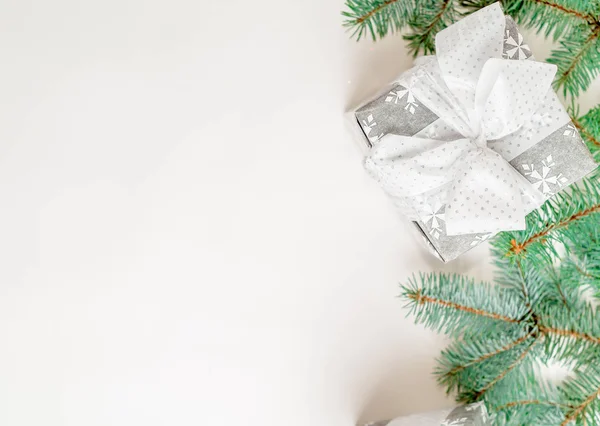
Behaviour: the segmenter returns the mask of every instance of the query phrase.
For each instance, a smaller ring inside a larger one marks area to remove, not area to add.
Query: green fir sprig
[[[453,0],[426,0],[419,4],[418,12],[413,15],[409,22],[411,32],[405,35],[404,39],[408,41],[409,50],[416,56],[421,51],[425,54],[431,54],[435,53],[435,35],[440,31],[455,22],[458,15]]]
[[[381,38],[390,33],[401,31],[408,23],[415,13],[415,0],[347,0],[346,3],[347,10],[341,13],[346,18],[344,25],[352,31],[352,36],[359,40],[369,33],[373,40]]]
[[[457,392],[459,402],[484,401],[495,416],[496,425],[566,425],[572,420],[593,425],[600,419],[600,401],[592,397],[600,393],[600,370],[596,365],[600,355],[600,316],[593,303],[598,302],[577,291],[572,291],[561,283],[579,273],[568,266],[555,268],[552,262],[537,262],[537,268],[526,266],[527,259],[512,261],[502,255],[503,247],[496,247],[495,253],[499,274],[496,284],[478,283],[457,275],[433,274],[424,275],[403,287],[403,295],[417,322],[451,337],[454,341],[440,356],[436,372],[439,382],[450,392]],[[572,374],[560,384],[554,384],[543,377],[543,365],[561,363],[572,366]]]
[[[578,107],[574,106],[570,111],[572,120],[584,140],[593,154],[597,162],[600,162],[600,106],[590,109],[585,115],[580,116]]]
[[[547,36],[559,41],[559,46],[551,52],[548,61],[559,66],[554,88],[561,88],[564,94],[574,97],[585,91],[600,72],[600,0],[505,0],[501,2],[505,12],[510,15],[523,27],[533,29]],[[396,32],[404,31],[404,39],[408,41],[409,51],[416,56],[421,53],[430,54],[435,53],[435,34],[466,15],[494,3],[490,0],[346,0],[346,11],[342,12],[345,19],[344,24],[358,41],[367,34],[374,40]]]
[[[562,87],[564,95],[578,96],[582,92],[586,90],[600,71],[600,24],[596,24],[592,26],[585,24],[580,24],[574,28],[561,39],[559,48],[553,50],[547,62],[556,64],[558,68],[557,75],[553,86],[557,89]]]

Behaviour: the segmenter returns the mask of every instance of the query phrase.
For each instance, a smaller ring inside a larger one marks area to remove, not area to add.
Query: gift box
[[[491,422],[484,404],[482,403],[476,403],[457,407],[455,409],[414,415],[398,418],[391,420],[368,423],[362,426],[491,426]]]
[[[550,197],[594,170],[597,166],[573,123],[551,87],[556,70],[554,65],[536,62],[515,23],[496,3],[468,16],[440,32],[436,38],[436,56],[418,57],[414,67],[402,74],[377,97],[354,110],[352,121],[368,153],[365,159],[365,168],[379,183],[401,213],[410,219],[433,252],[444,262],[452,260],[501,231],[524,229],[526,215]]]

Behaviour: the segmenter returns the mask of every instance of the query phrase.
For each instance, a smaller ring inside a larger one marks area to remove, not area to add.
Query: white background
[[[344,126],[343,111],[411,65],[399,35],[378,43],[351,41],[341,27],[342,1],[208,0],[65,0],[45,1],[5,0],[0,3],[0,354],[0,423],[4,426],[184,425],[341,426],[452,405],[429,374],[444,340],[404,317],[398,284],[417,271],[449,270],[490,278],[483,246],[445,268],[415,243],[380,191],[361,169],[361,155]],[[549,48],[538,41],[533,50],[542,59]],[[592,103],[598,90],[587,95],[587,107]]]

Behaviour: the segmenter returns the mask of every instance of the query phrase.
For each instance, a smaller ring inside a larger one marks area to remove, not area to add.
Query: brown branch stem
[[[520,363],[522,362],[527,355],[538,342],[541,337],[539,337],[530,344],[510,366],[485,386],[476,394],[474,399],[478,400],[492,387],[501,380],[513,369]]]
[[[540,332],[544,334],[553,334],[558,335],[564,337],[568,337],[587,341],[596,344],[600,345],[600,338],[581,333],[575,331],[562,329],[551,327],[540,326]]]
[[[526,405],[544,405],[563,408],[574,409],[574,406],[565,404],[557,403],[549,401],[533,400],[522,400],[518,401],[515,401],[496,407],[496,411],[498,411],[509,408],[517,406]]]
[[[600,212],[600,203],[575,214],[564,220],[559,222],[550,224],[544,229],[535,234],[520,244],[514,238],[511,242],[512,247],[508,250],[507,256],[513,254],[517,255],[525,251],[530,244],[539,240],[543,240],[551,231],[565,227],[571,223],[584,217],[597,212]]]
[[[383,9],[391,5],[392,4],[396,3],[401,0],[387,0],[387,1],[373,9],[361,16],[356,19],[356,24],[360,24],[367,20],[374,15]]]
[[[564,421],[562,422],[560,426],[566,426],[573,420],[577,418],[579,414],[585,410],[592,402],[600,396],[600,388],[591,395],[581,404],[573,410],[570,414],[566,416]]]
[[[452,0],[444,0],[443,3],[442,7],[439,12],[435,15],[431,22],[428,25],[425,30],[425,33],[429,33],[437,23],[442,17],[444,13],[451,3]]]
[[[592,31],[582,46],[581,49],[573,59],[572,63],[570,65],[556,80],[560,84],[565,81],[566,81],[570,74],[574,69],[580,59],[587,50],[591,48],[594,40],[600,36],[600,24],[596,24],[596,28]]]
[[[600,140],[599,140],[592,135],[577,119],[573,117],[572,121],[574,125],[583,136],[588,139],[591,143],[595,145],[600,146]]]
[[[597,23],[597,18],[592,15],[588,14],[584,14],[576,10],[568,8],[563,5],[547,0],[532,0],[533,2],[541,4],[547,6],[551,8],[557,9],[566,14],[572,15],[589,23],[593,24]]]
[[[501,348],[493,352],[484,355],[476,359],[459,366],[455,367],[446,374],[447,376],[453,375],[466,368],[497,355],[503,352],[505,352],[514,348],[528,339],[532,335],[530,333],[515,340]]]
[[[419,289],[414,296],[409,296],[419,304],[422,305],[426,303],[436,304],[448,308],[470,313],[481,316],[511,323],[519,323],[518,319],[511,318],[503,315],[463,305],[457,304],[457,303],[439,299],[424,295],[423,295]]]
[[[520,287],[521,285],[521,290],[523,294],[524,300],[529,313],[535,318],[530,301],[529,292],[528,294],[527,288],[525,284],[525,275],[520,261],[517,261],[516,263],[520,278],[521,278]]]

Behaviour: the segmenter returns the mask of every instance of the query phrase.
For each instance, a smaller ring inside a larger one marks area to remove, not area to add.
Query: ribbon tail
[[[469,152],[457,168],[455,177],[448,193],[448,203],[445,210],[446,228],[447,235],[458,235],[478,233],[493,233],[510,230],[523,230],[526,226],[525,217],[528,211],[524,202],[523,193],[530,193],[531,186],[503,157],[488,148],[477,148]]]

